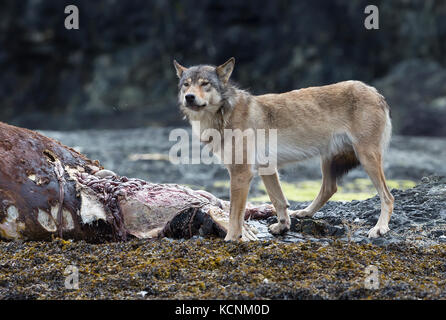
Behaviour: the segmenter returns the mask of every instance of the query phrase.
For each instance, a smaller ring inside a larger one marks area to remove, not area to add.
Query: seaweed
[[[347,243],[335,240],[329,245],[315,242],[287,243],[276,241],[255,241],[244,243],[225,242],[220,239],[205,239],[194,237],[188,240],[174,240],[166,238],[152,241],[134,239],[127,242],[93,244],[82,241],[75,242],[56,239],[51,242],[0,242],[0,299],[442,299],[446,298],[446,244],[425,247],[419,247],[407,244],[394,244],[382,247],[370,244]],[[79,290],[66,289],[64,271],[68,265],[75,265],[79,271]],[[365,285],[366,267],[372,265],[378,268],[379,289],[367,289]]]

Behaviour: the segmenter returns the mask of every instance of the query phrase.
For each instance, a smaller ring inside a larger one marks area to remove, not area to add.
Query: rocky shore
[[[412,189],[404,190],[391,189],[391,193],[395,196],[395,207],[389,226],[391,231],[383,237],[372,239],[367,238],[367,231],[375,225],[380,212],[380,202],[378,196],[362,201],[340,202],[329,202],[311,219],[293,219],[290,233],[283,237],[282,241],[298,242],[311,241],[329,244],[336,239],[346,242],[384,246],[403,243],[425,247],[437,244],[446,244],[446,177],[429,176],[423,178],[421,183]],[[268,221],[255,222],[256,226],[263,231],[259,234],[261,239],[272,239],[273,237],[267,232],[266,225],[275,222],[276,218],[272,216]],[[293,202],[291,207],[297,209],[304,208],[308,203]]]
[[[392,190],[397,202],[390,226],[392,231],[383,238],[370,240],[364,236],[377,217],[378,200],[374,198],[364,201],[344,203],[332,202],[313,219],[293,219],[291,232],[286,236],[275,238],[263,231],[271,221],[257,223],[261,240],[244,243],[228,243],[218,239],[193,238],[188,240],[174,240],[166,238],[152,241],[143,240],[98,244],[93,244],[56,239],[50,242],[0,242],[0,299],[369,299],[446,299],[446,218],[446,178],[430,177],[414,188],[406,191]],[[65,284],[68,266],[78,268],[79,289],[66,289]],[[376,267],[377,288],[367,286],[369,275],[365,271],[371,266]],[[293,203],[295,208],[305,203]]]
[[[395,210],[390,223],[391,230],[384,238],[366,239],[367,230],[373,226],[379,214],[379,201],[376,196],[362,201],[331,201],[311,219],[292,219],[292,231],[284,236],[275,238],[266,231],[268,225],[274,222],[274,217],[264,221],[250,221],[259,231],[260,240],[246,243],[226,243],[220,239],[195,237],[187,240],[174,240],[167,238],[152,241],[136,240],[125,242],[94,244],[56,239],[50,242],[0,242],[0,299],[320,299],[446,299],[446,178],[437,176],[423,177],[416,187],[405,190],[392,189],[395,200]],[[176,169],[163,160],[129,161],[127,154],[154,154],[157,149],[159,154],[169,146],[156,143],[160,136],[150,134],[152,128],[139,131],[109,132],[46,133],[69,145],[76,146],[91,157],[100,158],[107,167],[138,175],[149,167],[153,179],[178,179],[179,173],[163,176],[163,172]],[[395,137],[386,161],[388,174],[397,178],[409,178],[401,173],[408,172],[415,177],[429,170],[442,172],[442,140]],[[65,288],[66,271],[68,266],[75,266],[79,272],[79,289]],[[367,269],[376,266],[378,286],[375,290],[367,286]],[[203,171],[203,179],[213,179],[221,169]],[[305,165],[297,170],[304,175],[314,174],[311,164],[305,172]],[[303,208],[309,202],[292,202],[292,208]],[[363,173],[351,173],[347,180]],[[417,158],[409,155],[413,152],[421,155]],[[408,168],[404,170],[392,170],[392,168]],[[157,164],[159,173],[154,175]],[[425,151],[420,153],[421,145]],[[421,158],[424,164],[418,163]]]
[[[94,245],[83,242],[70,242],[58,240],[50,242],[0,242],[0,299],[442,299],[446,298],[446,244],[420,247],[404,243],[381,246],[336,241],[329,245],[308,241],[300,243],[286,243],[275,240],[244,243],[226,243],[219,239],[192,239],[184,241],[164,239],[155,241],[135,241]],[[75,266],[79,272],[79,289],[66,289],[64,272],[68,266]],[[368,287],[366,269],[369,265],[377,268],[376,279],[379,283],[376,289]]]

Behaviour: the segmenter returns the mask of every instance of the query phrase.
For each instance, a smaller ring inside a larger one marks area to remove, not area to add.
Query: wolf
[[[249,129],[277,130],[277,146],[271,149],[277,153],[277,165],[272,173],[260,175],[277,214],[278,222],[269,226],[269,231],[275,235],[283,234],[290,229],[290,216],[301,217],[312,217],[331,197],[337,190],[339,179],[350,170],[361,165],[369,176],[381,199],[381,211],[377,223],[368,233],[368,237],[376,238],[389,232],[389,221],[393,210],[394,198],[387,187],[383,169],[383,154],[388,146],[392,130],[390,109],[384,98],[375,88],[358,81],[351,80],[323,86],[304,88],[283,93],[272,93],[260,95],[253,95],[246,91],[238,88],[230,79],[235,65],[235,59],[231,58],[220,66],[204,65],[185,67],[173,60],[179,82],[178,100],[180,109],[191,123],[193,132],[204,142],[212,145],[212,141],[206,139],[205,130],[210,129],[220,132],[229,129],[243,131]],[[277,169],[284,164],[310,158],[320,156],[322,179],[322,184],[319,193],[309,206],[302,210],[289,210],[289,204],[281,188]],[[230,176],[230,221],[225,240],[240,240],[242,235],[243,217],[251,181],[258,168],[255,164],[245,161],[241,163],[229,163],[225,164]],[[247,151],[245,142],[242,146],[245,156]]]

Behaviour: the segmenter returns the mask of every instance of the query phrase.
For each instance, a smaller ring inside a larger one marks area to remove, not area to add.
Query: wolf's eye
[[[183,85],[183,86],[188,87],[190,84],[187,82],[186,81]]]
[[[210,82],[204,81],[200,84],[203,86],[207,86],[209,83]]]

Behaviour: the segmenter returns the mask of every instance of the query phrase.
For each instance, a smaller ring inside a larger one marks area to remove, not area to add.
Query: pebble
[[[146,296],[148,292],[146,291],[141,291],[136,294],[143,296],[141,297],[145,297],[145,294]]]

